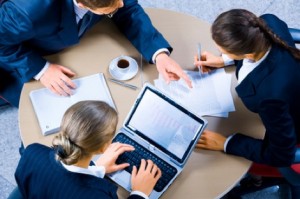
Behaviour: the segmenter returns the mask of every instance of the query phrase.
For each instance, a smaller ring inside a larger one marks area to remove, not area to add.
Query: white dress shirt
[[[79,22],[88,11],[89,10],[79,7],[77,2],[75,1],[77,0],[73,0],[74,6],[74,10],[76,17],[76,23],[78,24]]]
[[[61,163],[64,167],[66,169],[71,172],[85,174],[92,175],[100,178],[104,178],[105,172],[105,167],[103,166],[89,166],[88,168],[84,168],[73,165],[67,165],[62,162]]]

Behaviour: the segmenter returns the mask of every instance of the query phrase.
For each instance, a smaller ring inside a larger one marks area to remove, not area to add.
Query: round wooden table
[[[137,51],[109,20],[103,20],[84,36],[79,45],[69,48],[57,54],[47,57],[48,60],[68,67],[77,73],[77,77],[85,76],[101,72],[105,73],[105,77],[110,77],[108,70],[108,66],[111,60],[116,57],[122,55],[127,55],[133,57],[139,63],[139,72],[135,77],[127,82],[141,88],[143,82],[147,81],[151,82],[159,76],[155,66],[145,62]],[[220,152],[195,149],[190,158],[185,168],[175,181],[161,197],[166,199],[199,198],[217,198],[221,197],[233,187],[243,176],[247,171],[251,164],[251,162],[242,158],[233,156]],[[210,35],[210,24],[188,15],[171,11],[158,9],[146,9],[154,25],[165,37],[174,49],[172,56],[184,69],[193,69],[193,58],[197,51],[197,42],[201,43],[203,50],[207,50],[213,52],[218,53]],[[234,75],[232,75],[232,93],[234,100],[236,111],[229,114],[229,118],[207,117],[208,125],[207,129],[213,130],[228,135],[238,131],[255,137],[260,137],[262,132],[264,132],[264,128],[257,116],[247,111],[238,98],[235,91],[236,80]],[[54,135],[42,136],[29,96],[29,91],[43,87],[39,82],[34,81],[25,84],[21,96],[19,110],[19,125],[21,134],[21,138],[25,146],[35,142],[41,143],[50,146]],[[115,84],[107,81],[111,93],[119,113],[119,119],[118,130],[122,125],[124,120],[138,94],[140,89],[135,91]],[[120,198],[125,198],[129,195],[124,189],[119,188],[118,194]],[[226,68],[226,72],[234,74],[235,67]]]

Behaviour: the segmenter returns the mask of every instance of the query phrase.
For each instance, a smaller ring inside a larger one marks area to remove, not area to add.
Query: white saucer
[[[128,80],[132,78],[137,74],[138,70],[138,65],[136,61],[132,58],[128,56],[120,56],[115,58],[110,62],[109,67],[109,72],[113,78],[120,80]],[[126,59],[129,63],[129,68],[126,72],[122,71],[120,71],[117,67],[117,62],[121,59]]]

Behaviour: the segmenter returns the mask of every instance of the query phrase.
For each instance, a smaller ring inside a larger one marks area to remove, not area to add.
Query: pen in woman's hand
[[[201,45],[202,44],[198,43],[198,61],[201,61]],[[199,69],[199,73],[201,77],[202,71],[202,65],[199,65],[198,67]]]

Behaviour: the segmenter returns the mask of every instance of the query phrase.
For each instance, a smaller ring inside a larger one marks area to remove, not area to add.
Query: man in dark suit
[[[159,72],[167,82],[183,78],[191,88],[191,83],[189,79],[177,63],[168,56],[171,52],[172,48],[164,38],[153,26],[149,18],[137,1],[138,0],[100,0],[96,1],[82,0],[1,0],[0,12],[0,104],[7,101],[18,108],[20,95],[23,84],[33,79],[39,80],[46,87],[55,93],[62,95],[68,95],[72,93],[70,89],[75,89],[75,84],[69,79],[76,74],[66,67],[53,63],[48,62],[42,56],[58,52],[68,47],[79,43],[79,39],[83,36],[85,32],[99,21],[105,16],[111,17],[114,22],[120,30],[142,54],[145,59],[151,63],[155,63]],[[85,28],[77,28],[82,25]]]

